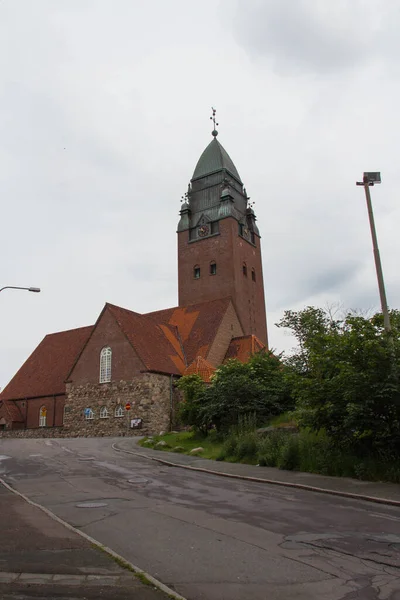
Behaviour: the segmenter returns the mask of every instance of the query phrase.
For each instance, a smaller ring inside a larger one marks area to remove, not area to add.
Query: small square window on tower
[[[247,267],[246,263],[243,263],[242,270],[244,276],[247,277]]]
[[[211,262],[210,265],[210,275],[216,275],[217,271],[216,262]]]
[[[199,279],[200,277],[200,268],[199,266],[195,266],[194,269],[194,277],[195,279]]]

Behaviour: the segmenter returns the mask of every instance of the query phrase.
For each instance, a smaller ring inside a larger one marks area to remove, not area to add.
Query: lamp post
[[[382,311],[384,319],[384,326],[386,333],[391,334],[391,327],[385,288],[382,268],[375,226],[371,199],[370,190],[369,188],[375,185],[381,183],[381,177],[380,172],[364,172],[362,182],[356,182],[356,186],[364,186],[367,205],[373,248],[379,291]]]
[[[40,288],[36,287],[28,287],[10,286],[7,286],[0,288],[0,292],[6,289],[11,289],[28,290],[26,291],[38,293],[42,290]]]

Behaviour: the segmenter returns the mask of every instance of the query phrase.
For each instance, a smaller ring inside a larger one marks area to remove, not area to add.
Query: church
[[[217,138],[215,119],[212,139],[199,158],[182,204],[177,230],[178,256],[178,306],[144,314],[106,303],[94,325],[46,335],[0,395],[0,436],[113,436],[139,433],[148,434],[171,430],[174,426],[179,395],[174,383],[182,375],[197,373],[208,383],[217,366],[232,358],[246,362],[252,354],[268,346],[260,235],[254,212],[235,164]]]

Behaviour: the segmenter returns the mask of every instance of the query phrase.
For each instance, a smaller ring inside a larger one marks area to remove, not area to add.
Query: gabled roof
[[[7,421],[12,422],[24,422],[24,418],[23,418],[19,408],[15,405],[13,401],[6,400],[2,401],[0,399],[0,415],[5,414],[7,417]]]
[[[199,356],[206,358],[211,347],[223,318],[232,300],[229,297],[220,299],[183,307],[177,307],[159,311],[148,313],[145,316],[161,326],[162,325],[176,328],[178,336],[183,348],[186,365],[190,364]]]
[[[266,348],[266,346],[254,335],[250,335],[233,338],[231,341],[226,354],[224,362],[229,359],[236,359],[244,363],[246,363],[252,355]]]
[[[109,310],[129,342],[135,350],[147,370],[169,374],[182,375],[187,367],[199,357],[206,359],[213,343],[223,318],[231,302],[230,297],[184,307],[177,307],[149,313],[144,315],[107,303],[102,311]],[[0,401],[39,397],[65,393],[65,382],[101,318],[101,314],[96,325],[47,335],[19,370],[0,395]]]
[[[216,369],[210,363],[200,356],[198,356],[185,370],[182,375],[186,375],[197,374],[202,378],[204,382],[209,383],[213,374],[215,373]]]
[[[151,319],[138,313],[113,305],[107,303],[106,307],[112,313],[121,329],[132,346],[135,350],[147,369],[151,371],[180,375],[185,368],[185,362],[183,352],[177,334],[176,327],[166,324],[157,324]]]
[[[241,180],[238,172],[232,160],[229,155],[223,147],[217,140],[215,136],[206,148],[201,155],[196,166],[192,179],[197,179],[224,169],[230,174],[235,177],[236,180],[241,183]]]
[[[65,380],[75,360],[92,331],[92,326],[89,326],[47,335],[32,353],[0,395],[0,400],[10,400],[45,396],[65,393]]]

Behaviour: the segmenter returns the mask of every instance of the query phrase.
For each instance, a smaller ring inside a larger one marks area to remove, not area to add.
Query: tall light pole
[[[370,191],[370,187],[381,183],[381,177],[380,172],[364,172],[362,182],[357,182],[356,185],[364,187],[367,205],[373,248],[380,298],[382,311],[384,319],[384,326],[385,330],[388,334],[391,333],[391,327],[383,275],[382,267],[380,257],[373,213]]]
[[[28,287],[10,286],[6,286],[1,288],[0,287],[0,292],[6,289],[11,289],[26,290],[32,292],[38,293],[42,290],[40,288],[36,287]]]

